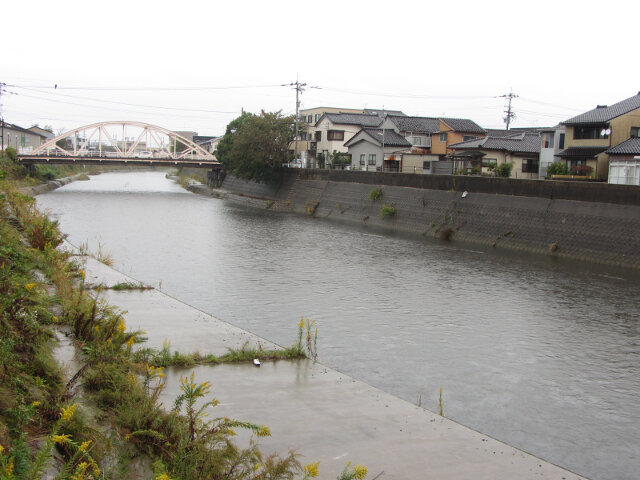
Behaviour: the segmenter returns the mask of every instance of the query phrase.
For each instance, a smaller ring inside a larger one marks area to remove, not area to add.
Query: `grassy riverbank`
[[[198,383],[193,375],[181,379],[181,393],[170,411],[161,408],[157,400],[163,386],[163,365],[251,361],[258,352],[246,350],[234,351],[223,357],[201,356],[137,348],[145,341],[143,332],[127,330],[124,314],[100,299],[100,290],[86,289],[81,259],[59,249],[64,237],[56,223],[36,209],[34,198],[19,193],[19,188],[37,182],[6,155],[0,161],[0,479],[36,479],[44,477],[62,479],[125,478],[132,476],[135,460],[143,459],[149,467],[141,471],[154,479],[307,479],[318,475],[318,463],[302,466],[294,452],[265,457],[254,442],[247,448],[240,448],[232,441],[236,429],[247,429],[257,437],[270,435],[269,427],[224,417],[208,419],[204,410],[216,405],[207,382]],[[64,372],[53,358],[56,332],[67,332],[81,353],[82,367],[76,372]],[[306,350],[313,355],[316,343],[309,343],[311,323],[300,322],[298,343],[282,352],[260,352],[261,358],[291,358],[304,356]],[[366,468],[348,466],[339,478],[365,478]]]

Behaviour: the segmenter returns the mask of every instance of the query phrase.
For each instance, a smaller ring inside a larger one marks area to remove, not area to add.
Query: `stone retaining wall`
[[[539,253],[636,268],[640,268],[640,189],[633,186],[473,177],[399,174],[297,169],[286,172],[281,181],[268,185],[247,182],[227,176],[222,187],[234,200],[260,207],[307,214],[313,209],[313,215],[353,223],[378,225],[421,235]],[[396,214],[384,219],[379,215],[383,205],[394,205]],[[382,189],[382,198],[372,201],[368,196],[374,188]]]

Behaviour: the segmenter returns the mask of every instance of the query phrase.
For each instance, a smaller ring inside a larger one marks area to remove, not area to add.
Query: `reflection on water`
[[[99,244],[113,255],[119,270],[225,320],[282,345],[292,344],[301,315],[317,320],[319,327],[319,355],[321,362],[415,403],[421,394],[423,406],[436,410],[438,389],[443,388],[446,416],[581,474],[598,479],[635,478],[640,465],[640,335],[637,293],[640,277],[634,272],[427,240],[361,227],[346,226],[318,219],[251,209],[231,203],[189,194],[157,172],[103,174],[38,197],[38,204],[54,212],[74,245],[87,241],[94,251]]]

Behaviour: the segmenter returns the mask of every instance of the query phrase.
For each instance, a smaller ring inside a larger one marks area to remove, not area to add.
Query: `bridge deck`
[[[78,156],[56,155],[18,155],[18,159],[23,165],[46,164],[72,164],[95,165],[120,165],[143,166],[165,166],[169,167],[180,166],[200,168],[207,168],[218,169],[222,168],[220,162],[216,161],[185,158],[186,159],[156,158],[116,157],[110,156]]]

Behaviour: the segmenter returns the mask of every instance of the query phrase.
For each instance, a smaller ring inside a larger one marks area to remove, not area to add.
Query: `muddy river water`
[[[111,253],[117,269],[202,310],[281,345],[293,344],[300,316],[316,320],[319,330],[318,350],[320,362],[423,407],[437,411],[439,388],[443,390],[445,416],[556,464],[595,479],[636,479],[640,470],[640,277],[637,272],[442,242],[300,216],[253,209],[232,202],[193,195],[165,177],[163,172],[104,173],[37,197],[38,205],[51,211],[75,246],[86,242],[91,250]]]

